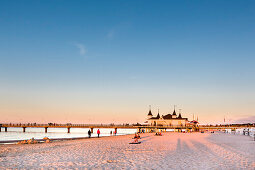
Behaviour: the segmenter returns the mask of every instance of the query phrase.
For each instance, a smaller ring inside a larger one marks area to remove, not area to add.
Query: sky
[[[172,113],[175,104],[177,113],[181,112],[183,117],[192,119],[193,115],[198,116],[201,124],[214,123],[223,123],[224,117],[227,123],[236,122],[255,122],[255,1],[249,0],[193,0],[155,0],[128,1],[122,0],[92,1],[38,0],[34,1],[2,0],[0,4],[0,122],[77,123],[143,123],[148,113],[149,105],[152,105],[152,112],[155,116],[159,110],[160,114]]]

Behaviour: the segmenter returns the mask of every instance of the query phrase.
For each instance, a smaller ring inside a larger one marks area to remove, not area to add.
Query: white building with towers
[[[151,113],[151,108],[150,106],[149,112],[147,116],[147,119],[148,125],[153,126],[169,126],[178,127],[182,127],[186,126],[188,122],[188,118],[183,118],[180,112],[178,115],[177,117],[177,115],[174,106],[174,110],[172,114],[160,115],[159,110],[157,116],[153,116],[152,111]]]

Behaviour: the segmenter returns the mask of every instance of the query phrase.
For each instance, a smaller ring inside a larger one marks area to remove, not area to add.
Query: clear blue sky
[[[193,114],[199,115],[200,121],[206,123],[222,121],[225,114],[231,122],[240,119],[255,119],[255,28],[255,1],[249,0],[210,0],[135,1],[83,1],[45,0],[17,1],[2,0],[0,4],[0,114],[3,121],[69,122],[143,122],[147,113],[148,105],[152,105],[154,114],[159,107],[162,114],[172,112],[174,103],[182,110],[183,115],[191,118]]]

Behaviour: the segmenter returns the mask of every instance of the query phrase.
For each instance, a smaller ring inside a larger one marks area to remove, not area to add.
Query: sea
[[[23,132],[23,128],[9,127],[8,128],[7,132],[4,131],[4,127],[0,133],[0,142],[14,140],[27,140],[32,138],[37,139],[43,139],[44,137],[53,138],[71,138],[88,137],[88,132],[89,128],[72,128],[70,129],[70,133],[67,133],[67,128],[48,128],[48,132],[46,134],[44,128],[26,128],[26,132]],[[137,129],[117,129],[117,134],[115,135],[122,135],[133,134],[137,132]],[[113,133],[115,129],[111,128],[100,128],[100,136],[111,136],[110,132],[112,131],[112,133]],[[94,128],[94,133],[91,134],[91,137],[97,137],[97,128]]]

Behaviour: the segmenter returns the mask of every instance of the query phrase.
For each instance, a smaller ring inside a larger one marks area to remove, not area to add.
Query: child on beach
[[[140,139],[140,136],[138,132],[137,135],[138,139]]]
[[[134,138],[135,139],[139,138],[138,137],[136,132]]]
[[[139,133],[135,133],[134,139],[140,139],[140,137]]]

